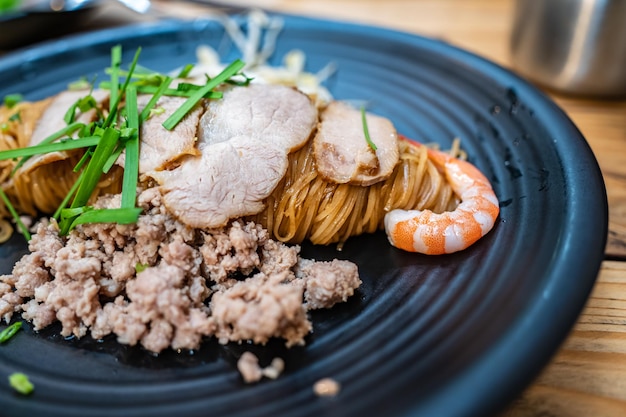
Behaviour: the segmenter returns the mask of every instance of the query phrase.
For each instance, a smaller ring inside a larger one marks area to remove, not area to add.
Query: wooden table
[[[612,101],[572,98],[548,92],[577,125],[590,144],[600,164],[606,184],[609,203],[609,233],[606,254],[595,288],[585,309],[572,332],[552,361],[531,386],[526,389],[500,417],[552,416],[557,417],[626,417],[626,100]],[[508,43],[514,5],[512,0],[244,0],[229,0],[229,6],[258,6],[269,10],[336,19],[388,27],[440,39],[485,57],[505,67],[511,67]],[[157,9],[181,17],[194,17],[208,10],[197,6],[154,0]],[[125,17],[117,24],[154,18],[154,16]],[[113,15],[120,17],[118,9]]]

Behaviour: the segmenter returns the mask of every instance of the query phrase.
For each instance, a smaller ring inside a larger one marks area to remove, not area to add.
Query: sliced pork
[[[211,144],[227,141],[234,137],[245,136],[252,140],[259,140],[287,150],[287,153],[299,148],[306,142],[317,122],[317,109],[308,97],[302,93],[290,87],[279,85],[252,84],[247,87],[233,88],[226,92],[223,99],[211,101],[207,111],[202,117],[199,128],[199,137],[201,144]]]
[[[199,121],[204,111],[201,103],[191,111],[170,131],[162,126],[163,122],[170,116],[186,101],[186,97],[163,96],[158,100],[150,117],[142,123],[140,134],[141,148],[139,163],[139,172],[145,174],[164,169],[186,155],[195,155],[199,153],[196,147],[197,133]],[[139,95],[137,104],[140,111],[145,108],[152,95]],[[124,167],[125,157],[123,153],[118,160],[118,164]]]
[[[284,150],[255,141],[243,136],[205,147],[200,157],[186,159],[176,170],[163,171],[151,174],[162,184],[163,201],[170,212],[185,224],[198,228],[211,228],[224,226],[230,219],[258,213],[264,208],[263,201],[272,191],[286,172],[288,159]]]
[[[66,111],[79,100],[90,94],[84,90],[78,91],[64,91],[55,96],[47,107],[43,112],[37,122],[30,139],[29,146],[34,146],[39,144],[50,135],[59,131],[67,126],[67,124],[64,119]],[[23,172],[28,172],[39,166],[68,158],[69,152],[53,152],[34,156],[27,161],[22,168]],[[89,111],[77,114],[76,121],[84,123],[91,123],[97,116],[95,109]],[[104,90],[95,90],[90,93],[98,103],[102,103],[108,99],[109,93]]]
[[[318,172],[327,180],[342,184],[347,183],[357,185],[368,186],[388,178],[399,160],[399,149],[397,139],[397,133],[393,125],[388,119],[368,113],[366,117],[369,135],[377,150],[373,150],[366,140],[361,112],[345,103],[334,101],[321,113],[321,120],[313,144],[313,149]]]
[[[164,204],[170,212],[187,225],[198,228],[211,228],[224,226],[229,219],[255,214],[263,210],[263,200],[269,196],[286,172],[289,152],[302,146],[310,137],[317,122],[317,109],[305,95],[291,88],[277,85],[251,85],[247,87],[236,87],[227,91],[222,99],[211,102],[200,121],[198,149],[202,152],[200,156],[185,158],[176,169],[149,174],[161,184]]]
[[[29,142],[29,146],[37,145],[50,135],[66,127],[67,125],[64,119],[67,110],[79,100],[90,94],[85,90],[77,91],[64,91],[55,96],[39,119]],[[90,110],[81,114],[77,114],[76,121],[88,123],[94,120],[96,116],[95,110]],[[102,103],[110,96],[107,90],[95,90],[90,93],[98,103]]]

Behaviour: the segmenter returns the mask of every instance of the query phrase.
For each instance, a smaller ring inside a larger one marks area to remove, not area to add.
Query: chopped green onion
[[[10,201],[4,191],[0,186],[0,198],[4,202],[5,206],[9,211],[13,218],[16,224],[26,239],[30,241],[31,237],[30,233],[27,228],[22,221],[19,215]]]
[[[240,81],[235,79],[230,79],[225,81],[225,83],[226,83],[237,86],[248,86],[254,78],[253,77],[249,77],[242,73],[241,75],[242,77],[243,75],[244,79]]]
[[[160,97],[167,95],[187,97],[185,101],[162,125],[167,129],[172,130],[201,99],[223,98],[223,92],[212,90],[223,82],[247,85],[251,79],[242,74],[245,81],[232,80],[246,64],[237,59],[203,86],[180,82],[176,88],[169,88],[174,78],[150,71],[138,65],[141,48],[137,50],[128,71],[121,70],[122,48],[118,45],[111,49],[111,67],[107,70],[111,79],[100,84],[111,90],[109,112],[105,119],[99,104],[91,93],[77,100],[65,114],[67,126],[47,137],[37,145],[31,147],[0,152],[0,159],[21,158],[13,172],[17,170],[33,155],[84,148],[85,152],[74,168],[74,172],[80,172],[79,177],[52,216],[59,221],[60,235],[65,235],[77,225],[87,223],[115,223],[126,224],[136,222],[143,209],[135,206],[139,168],[139,135],[141,124],[152,114],[163,114],[164,108],[155,108]],[[86,205],[92,197],[102,175],[110,169],[123,151],[126,151],[124,174],[122,183],[121,204],[120,209],[96,209]],[[98,120],[88,124],[75,122],[77,112],[86,112],[92,110],[97,112]],[[5,204],[28,239],[31,238],[4,192],[0,189]],[[139,113],[137,97],[139,93],[153,94],[146,106]],[[187,77],[194,66],[188,65],[181,70],[178,77]],[[74,84],[75,88],[93,86],[84,83]],[[19,119],[19,111],[11,119]],[[121,76],[127,76],[120,86]],[[126,121],[118,126],[122,116]],[[119,104],[125,101],[124,108]]]
[[[91,158],[85,169],[85,174],[82,179],[70,207],[75,208],[83,206],[87,203],[100,179],[102,170],[110,155],[114,150],[120,135],[118,130],[111,128],[107,128],[97,145]],[[61,235],[66,235],[71,228],[71,219],[62,219],[60,225],[61,231]]]
[[[117,109],[119,105],[122,95],[118,95],[115,101],[111,100],[110,106],[111,110],[107,118],[104,123],[104,126],[107,127],[111,126],[117,115]],[[136,52],[128,73],[128,75],[122,87],[122,91],[126,91],[133,73],[138,62],[139,56],[141,52],[141,48],[138,48]],[[117,82],[113,82],[112,85],[117,85]]]
[[[34,389],[34,385],[30,382],[26,374],[16,372],[9,376],[9,383],[11,387],[15,389],[19,393],[25,395],[31,394]]]
[[[153,84],[160,84],[164,75],[158,72],[145,67],[138,63],[134,67],[132,71],[119,70],[119,75],[138,80],[142,83]],[[111,74],[112,70],[111,68],[104,69],[106,74]]]
[[[190,97],[194,92],[203,86],[186,83],[180,83],[176,89],[172,88],[169,88],[164,91],[162,95],[166,96],[181,97]],[[137,87],[137,92],[141,94],[154,94],[159,90],[160,86],[152,85],[133,84]],[[216,99],[221,98],[225,95],[220,91],[210,91],[203,97],[207,99]],[[111,88],[111,84],[107,82],[100,83],[100,88],[107,90]]]
[[[23,97],[21,94],[15,93],[17,94],[10,94],[4,97],[4,105],[9,109],[13,107],[20,102],[23,101]]]
[[[67,194],[64,198],[55,212],[54,211],[53,218],[59,220],[62,210],[65,209],[70,200],[75,193],[82,180],[85,173],[83,169],[79,175],[79,176],[72,186]],[[90,152],[86,152],[85,155],[86,155]],[[74,172],[77,172],[76,167]]]
[[[93,154],[93,152],[94,148],[89,148],[83,155],[79,161],[78,161],[73,169],[73,172],[77,172],[81,171],[82,167],[86,164]]]
[[[120,156],[124,149],[124,146],[122,146],[118,143],[117,147],[115,149],[108,158],[102,169],[102,174],[107,174],[113,166]],[[121,137],[120,140],[121,142]]]
[[[184,66],[179,73],[176,78],[187,78],[189,74],[194,67],[194,64],[188,64]]]
[[[72,229],[79,224],[108,223],[129,224],[136,223],[142,209],[137,207],[113,209],[90,209],[87,207],[83,207],[83,212],[76,216],[71,215],[65,218],[73,220],[69,229]],[[68,210],[68,213],[73,214],[70,208],[62,211],[62,218],[65,217],[66,210]]]
[[[198,90],[181,105],[162,125],[168,130],[172,130],[203,97],[214,88],[234,75],[235,75],[246,65],[242,60],[237,59],[227,67],[219,74],[206,83],[203,87]]]
[[[111,128],[107,128],[102,137],[95,148],[94,153],[89,163],[85,169],[86,170],[85,177],[78,188],[76,196],[71,207],[84,206],[87,202],[100,179],[100,175],[103,167],[109,156],[113,151],[121,134],[118,130]]]
[[[92,209],[86,206],[80,206],[82,207],[70,208],[65,208],[61,210],[61,218],[64,219],[72,218],[80,215],[86,211]]]
[[[6,328],[1,332],[0,333],[0,343],[4,343],[10,339],[20,330],[22,326],[22,322],[19,322],[19,321],[12,324]]]
[[[21,1],[22,0],[1,0],[0,3],[0,14],[7,12],[12,11],[18,7]]]
[[[161,115],[165,113],[165,109],[162,107],[158,107],[150,110],[150,112],[148,115],[147,119],[149,119],[155,116]]]
[[[202,87],[202,86],[186,83],[180,83],[176,89],[170,88],[166,89],[162,95],[167,96],[190,97],[194,91]],[[143,94],[155,94],[159,89],[161,85],[145,85],[133,83],[137,88],[138,93]],[[203,97],[209,99],[218,99],[223,97],[223,93],[219,91],[211,91]],[[99,87],[103,89],[111,89],[111,83],[107,81],[104,81],[100,83]]]
[[[135,268],[136,274],[138,274],[142,272],[149,267],[149,264],[145,264],[141,263],[137,262],[139,263],[136,263]]]
[[[19,148],[2,151],[0,151],[0,160],[11,159],[21,157],[28,157],[39,154],[44,154],[52,152],[64,151],[83,148],[97,145],[100,139],[99,137],[85,137],[87,138],[72,139],[68,139],[57,142],[46,144],[46,143],[23,148]]]
[[[144,108],[139,116],[139,122],[143,121],[147,119],[152,109],[168,88],[173,80],[171,77],[165,77],[162,83]]]
[[[111,53],[111,74],[110,76],[112,85],[116,86],[118,85],[120,66],[121,68],[121,59],[122,49],[121,45],[117,45],[112,48]],[[114,113],[116,107],[119,103],[119,97],[120,93],[118,89],[114,88],[110,90],[110,107],[109,112]]]
[[[365,139],[368,144],[373,151],[377,151],[377,147],[372,140],[371,140],[367,123],[365,107],[361,107],[361,113],[363,128]]]
[[[65,136],[69,136],[75,132],[85,127],[85,124],[79,122],[75,122],[70,124],[56,132],[43,139],[40,144],[50,143],[56,140]]]
[[[84,97],[79,98],[66,112],[64,116],[64,121],[69,125],[75,122],[76,116],[76,110],[79,110],[81,113],[85,113],[90,110],[94,109],[98,114],[101,118],[101,112],[99,108],[98,104],[95,98],[90,94],[89,94]]]
[[[182,82],[177,85],[176,90],[172,90],[172,94],[169,94],[169,90],[166,91],[166,95],[185,96],[189,97],[196,91],[204,87],[203,86],[190,83],[186,83]],[[223,97],[223,93],[220,91],[209,91],[203,98],[210,99],[218,99]]]
[[[68,84],[68,90],[73,91],[78,91],[90,89],[92,88],[92,83],[90,83],[86,78],[82,78],[80,79],[72,82]]]
[[[18,111],[12,115],[8,118],[8,121],[12,121],[13,122],[18,121],[16,122],[21,122],[21,115],[19,111]]]
[[[126,107],[128,127],[135,129],[135,134],[126,141],[125,148],[125,163],[122,185],[121,208],[130,208],[135,207],[138,177],[139,163],[139,140],[138,136],[139,132],[140,117],[137,105],[137,92],[136,87],[132,85],[128,87],[126,94]]]
[[[38,145],[42,145],[50,143],[62,137],[70,135],[76,131],[84,127],[84,124],[76,122],[65,127],[43,139]],[[14,174],[17,170],[23,166],[26,161],[31,157],[29,156],[24,156],[20,161],[13,169],[11,174]]]

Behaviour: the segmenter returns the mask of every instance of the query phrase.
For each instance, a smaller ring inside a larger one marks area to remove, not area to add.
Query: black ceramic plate
[[[27,329],[0,348],[0,400],[3,415],[92,416],[178,416],[189,415],[362,416],[366,415],[485,416],[496,412],[517,396],[547,362],[572,327],[592,287],[602,259],[607,227],[607,204],[600,170],[584,138],[557,106],[524,81],[492,63],[441,42],[383,29],[287,16],[272,62],[276,63],[293,47],[306,51],[308,69],[314,71],[333,61],[339,70],[327,85],[337,98],[369,100],[374,111],[392,119],[401,133],[422,142],[438,142],[445,148],[458,136],[472,161],[492,180],[501,205],[501,214],[493,231],[471,248],[455,255],[431,257],[401,252],[389,246],[383,233],[351,239],[340,253],[333,248],[304,246],[304,256],[324,259],[337,256],[358,262],[364,283],[355,298],[329,311],[313,313],[314,331],[305,347],[286,350],[278,343],[253,349],[264,362],[279,354],[286,360],[286,372],[278,380],[244,385],[233,364],[246,346],[220,346],[211,340],[194,353],[167,352],[155,358],[138,349],[120,347],[112,341],[66,341],[54,336],[54,328],[37,335]],[[18,91],[35,100],[62,90],[70,81],[99,72],[108,65],[111,45],[123,43],[128,63],[138,45],[143,47],[141,64],[164,71],[194,60],[196,46],[207,43],[221,50],[225,61],[238,57],[220,26],[212,21],[125,28],[88,35],[24,51],[0,60],[0,95]],[[3,380],[16,370],[27,373],[37,388],[28,398],[14,394]],[[312,391],[314,382],[326,376],[341,382],[342,390],[335,398],[317,398]],[[4,272],[8,271],[23,247],[15,240],[1,248]]]

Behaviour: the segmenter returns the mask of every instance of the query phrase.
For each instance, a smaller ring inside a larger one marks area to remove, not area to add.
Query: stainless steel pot
[[[524,76],[536,82],[563,92],[584,95],[610,97],[626,97],[626,0],[517,0],[511,37],[511,56],[514,69]]]

